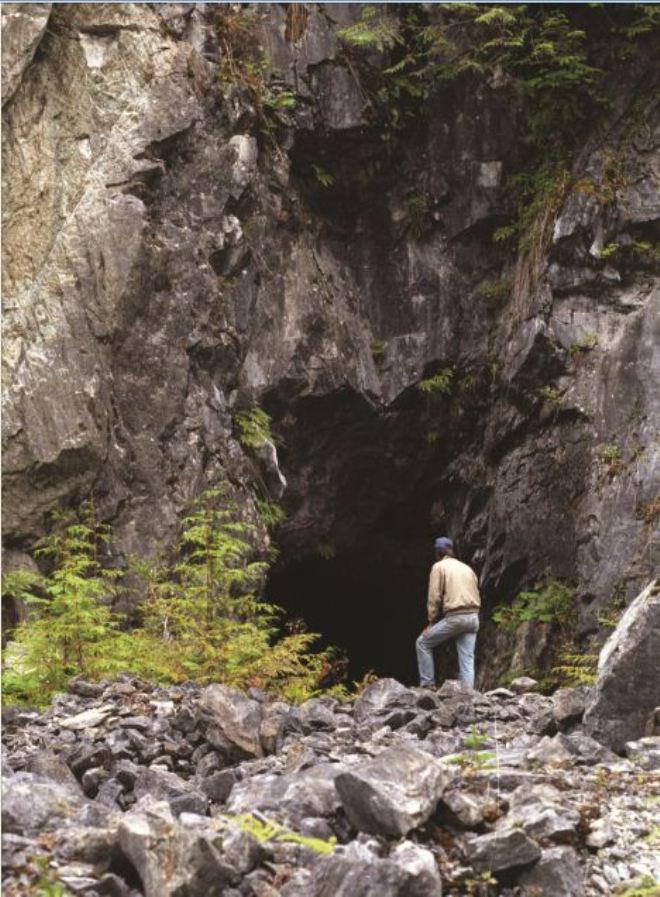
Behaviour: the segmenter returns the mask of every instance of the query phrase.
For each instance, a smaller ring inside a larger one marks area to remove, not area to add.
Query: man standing
[[[455,558],[452,539],[441,537],[434,541],[436,562],[431,569],[428,594],[428,625],[416,641],[416,647],[421,687],[432,687],[435,683],[433,648],[450,639],[456,639],[459,668],[459,679],[474,688],[474,654],[479,621],[478,612],[481,604],[476,573],[467,565]]]

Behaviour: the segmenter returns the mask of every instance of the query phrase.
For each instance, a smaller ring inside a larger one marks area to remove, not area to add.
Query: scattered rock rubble
[[[586,689],[561,690],[551,698],[530,691],[533,680],[481,694],[451,680],[436,691],[408,688],[389,678],[372,683],[353,703],[322,696],[296,708],[253,689],[246,695],[222,685],[159,688],[124,675],[112,684],[77,681],[43,713],[9,707],[4,713],[2,806],[4,885],[7,897],[20,897],[60,882],[66,893],[88,897],[424,897],[463,895],[599,897],[660,877],[657,841],[660,807],[657,775],[660,739],[651,735],[631,743],[623,759],[582,731],[581,718],[589,697]]]

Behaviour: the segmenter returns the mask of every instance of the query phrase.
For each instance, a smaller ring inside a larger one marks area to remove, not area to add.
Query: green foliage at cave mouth
[[[91,505],[84,508],[79,519],[72,511],[57,515],[57,528],[39,544],[38,553],[49,558],[53,572],[41,577],[7,573],[2,584],[5,591],[27,602],[28,618],[18,626],[2,657],[4,701],[44,705],[77,674],[95,680],[127,671],[157,682],[223,682],[237,687],[260,686],[296,703],[328,689],[342,697],[343,686],[326,687],[339,667],[333,650],[315,651],[317,635],[300,628],[283,634],[282,610],[257,596],[268,565],[255,558],[255,531],[223,485],[207,491],[190,507],[171,561],[159,558],[132,562],[128,572],[105,568],[100,559],[111,537],[107,528],[97,525]],[[140,581],[139,626],[129,630],[127,620],[110,610],[131,579]]]

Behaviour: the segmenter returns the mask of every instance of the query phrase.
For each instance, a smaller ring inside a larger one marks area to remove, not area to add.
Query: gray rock
[[[457,788],[445,790],[442,796],[438,809],[441,818],[451,824],[466,828],[474,828],[480,825],[484,819],[484,799]]]
[[[200,780],[199,785],[200,790],[214,803],[224,803],[229,796],[236,781],[236,776],[233,770],[220,770],[212,773],[208,776]]]
[[[546,736],[542,738],[536,746],[527,752],[527,759],[533,763],[543,766],[551,766],[564,767],[572,764],[574,761],[572,754],[568,751],[561,740],[561,736],[558,735],[553,737]]]
[[[521,828],[531,837],[539,841],[566,842],[574,836],[580,821],[580,813],[565,804],[559,791],[547,785],[522,785],[511,794],[509,814],[499,823],[499,827],[512,826]]]
[[[236,871],[223,861],[221,851],[221,838],[192,831],[177,825],[170,813],[167,804],[155,802],[138,810],[127,812],[119,825],[118,837],[121,850],[134,866],[143,885],[145,897],[221,897],[227,885],[236,878]]]
[[[384,678],[368,685],[357,699],[354,706],[354,715],[357,722],[361,723],[377,713],[395,708],[409,707],[414,705],[416,697],[413,692],[394,679]]]
[[[626,754],[635,764],[648,771],[655,771],[660,769],[660,736],[648,736],[635,741],[626,743],[625,748]]]
[[[298,772],[282,775],[266,774],[256,775],[235,784],[227,801],[227,812],[232,813],[242,813],[258,811],[282,821],[287,821],[295,827],[306,816],[324,817],[333,814],[341,804],[335,785],[335,779],[346,768],[339,764],[321,763]]]
[[[577,852],[571,847],[555,847],[543,851],[541,858],[531,869],[523,871],[519,877],[518,882],[527,897],[581,897],[584,893],[583,873],[580,867]]]
[[[598,665],[598,676],[593,695],[584,715],[584,728],[591,735],[617,752],[623,750],[625,743],[643,735],[646,722],[657,703],[658,687],[658,658],[660,654],[660,586],[654,580],[637,597],[628,608],[600,653]]]
[[[36,777],[28,773],[23,773],[2,781],[2,827],[4,831],[21,835],[57,828],[77,817],[86,803],[78,785],[72,786],[60,783],[38,781]]]
[[[509,687],[514,693],[519,694],[532,693],[537,691],[538,687],[538,681],[528,676],[521,676],[512,680]]]
[[[166,800],[175,816],[182,812],[199,813],[203,814],[206,810],[208,803],[207,797],[195,789],[192,785],[171,772],[156,769],[152,767],[141,771],[134,784],[134,794],[138,800],[146,795],[158,801]]]
[[[302,879],[302,883],[283,890],[283,897],[441,897],[442,891],[441,885],[428,869],[427,860],[419,854],[413,857],[404,846],[398,862],[394,859],[381,859],[376,857],[362,845],[352,844],[349,849],[317,862],[313,868],[313,874],[308,880]]]
[[[560,729],[566,729],[572,724],[578,722],[582,719],[590,693],[590,689],[584,685],[570,688],[560,688],[552,695],[553,715]]]
[[[473,838],[468,841],[465,848],[466,857],[475,870],[479,873],[486,871],[498,872],[518,867],[529,865],[537,861],[541,856],[541,848],[519,828],[510,828]]]
[[[59,723],[61,727],[70,729],[76,731],[81,731],[96,728],[113,714],[115,708],[111,705],[99,707],[94,707],[62,720]]]
[[[25,767],[26,771],[30,772],[41,778],[45,778],[61,784],[67,785],[75,790],[79,788],[78,782],[68,766],[60,756],[49,750],[44,750],[31,755],[28,759]]]
[[[213,730],[222,736],[221,746],[226,741],[239,756],[256,757],[264,756],[259,733],[263,715],[262,707],[259,703],[248,698],[240,692],[221,684],[212,684],[205,689],[200,700],[200,708],[213,719],[211,737],[207,736],[212,743]]]
[[[452,773],[427,754],[411,747],[397,746],[386,750],[374,759],[340,774],[335,781],[342,805],[351,824],[359,831],[395,836],[402,836],[427,821],[434,811],[445,787],[452,778]]]

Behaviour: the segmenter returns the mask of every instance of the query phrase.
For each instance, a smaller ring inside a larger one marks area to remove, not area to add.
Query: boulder
[[[211,718],[211,727],[207,734],[208,740],[221,750],[229,748],[230,752],[240,757],[261,757],[264,753],[260,737],[260,730],[263,714],[262,706],[242,693],[223,684],[212,684],[205,689],[200,699],[200,709]]]
[[[487,871],[496,872],[532,864],[541,857],[541,848],[519,828],[509,828],[470,839],[466,845],[465,852],[468,861],[478,873]]]
[[[584,685],[570,688],[560,688],[552,695],[552,712],[559,729],[565,729],[582,719],[590,693],[590,689]]]
[[[501,821],[501,826],[511,825],[521,828],[530,836],[537,840],[545,840],[557,842],[567,841],[573,836],[580,822],[580,815],[576,810],[564,804],[561,793],[550,785],[522,785],[512,793],[509,803],[511,808],[505,819]]]
[[[25,767],[26,771],[33,773],[36,776],[62,784],[67,785],[75,790],[79,788],[78,782],[68,766],[60,756],[49,750],[37,751],[29,757]]]
[[[628,608],[600,653],[597,680],[584,716],[584,728],[591,735],[617,752],[623,751],[626,742],[643,736],[647,720],[657,704],[659,678],[658,661],[660,654],[660,585],[654,580],[637,597]]]
[[[509,687],[516,694],[532,693],[538,691],[538,681],[531,677],[527,676],[520,676],[511,681]]]
[[[281,775],[267,773],[253,776],[237,783],[233,787],[226,804],[228,813],[245,813],[258,811],[296,826],[302,818],[310,816],[323,817],[333,814],[341,804],[335,785],[335,778],[346,769],[342,764],[321,763],[298,772]]]
[[[61,727],[75,731],[80,731],[95,728],[107,720],[114,712],[115,708],[111,705],[99,707],[93,707],[67,718],[63,719],[58,723]]]
[[[118,839],[121,850],[134,867],[140,877],[145,897],[222,897],[227,886],[237,877],[236,871],[223,860],[221,836],[209,830],[192,831],[176,824],[166,803],[146,802],[140,808],[125,814],[119,826]]]
[[[75,819],[86,803],[78,785],[39,781],[36,776],[29,773],[21,773],[2,781],[2,827],[3,831],[22,835],[49,829],[57,829],[64,823]]]
[[[21,81],[24,72],[31,62],[45,30],[52,7],[52,3],[35,3],[26,7],[16,5],[2,10],[2,104],[4,105],[13,95]]]
[[[382,859],[376,856],[363,845],[355,842],[347,848],[343,848],[330,857],[322,859],[315,864],[310,878],[301,877],[298,883],[285,887],[282,892],[282,897],[441,897],[442,888],[432,854],[428,851],[406,842],[399,847],[389,859]]]
[[[583,876],[576,851],[569,847],[555,847],[543,851],[541,858],[532,868],[523,872],[518,878],[518,882],[522,889],[525,897],[581,897],[584,893]]]
[[[444,792],[438,809],[442,819],[452,825],[467,828],[475,828],[484,821],[484,799],[460,789],[454,788]]]
[[[551,766],[564,767],[570,765],[573,761],[573,756],[566,748],[563,743],[559,734],[553,737],[546,736],[541,739],[536,746],[527,752],[527,760],[543,766]]]
[[[655,771],[660,769],[660,737],[656,736],[648,736],[635,741],[626,743],[625,748],[626,754],[628,758],[643,769],[649,771]]]
[[[236,776],[233,770],[228,770],[215,771],[210,775],[200,780],[199,786],[201,791],[214,803],[224,803],[229,796],[236,781]]]
[[[375,758],[338,775],[335,782],[344,810],[351,824],[359,831],[396,837],[404,835],[426,822],[434,811],[445,787],[454,775],[428,754],[412,747],[402,745],[388,748]]]
[[[152,767],[141,771],[134,783],[134,795],[139,799],[147,795],[158,801],[166,800],[175,816],[182,812],[205,814],[208,803],[207,797],[199,792],[190,784],[174,773]]]
[[[360,723],[365,721],[369,717],[384,711],[388,711],[394,708],[410,707],[415,704],[416,696],[414,692],[404,686],[396,680],[389,678],[383,678],[368,685],[357,699],[354,706],[354,716],[356,721]]]

